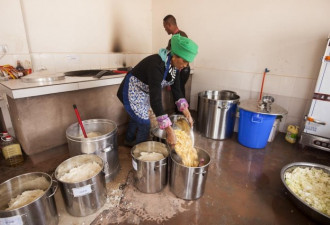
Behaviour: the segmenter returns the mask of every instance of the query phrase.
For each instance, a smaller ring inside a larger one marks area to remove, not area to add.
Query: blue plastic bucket
[[[240,109],[239,118],[238,139],[239,143],[245,146],[250,148],[254,148],[258,149],[263,148],[267,145],[268,139],[273,125],[277,115],[271,115],[256,113],[244,110],[245,109]]]

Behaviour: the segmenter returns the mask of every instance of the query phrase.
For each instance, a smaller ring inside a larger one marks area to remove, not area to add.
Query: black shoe
[[[132,141],[130,142],[125,139],[124,141],[124,145],[129,147],[133,147],[135,145],[135,141]]]

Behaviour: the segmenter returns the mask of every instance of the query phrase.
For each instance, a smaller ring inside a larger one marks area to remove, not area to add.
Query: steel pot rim
[[[67,134],[67,139],[69,139],[71,141],[85,143],[91,142],[100,141],[107,139],[109,139],[107,138],[112,135],[108,135],[111,134],[109,133],[95,137],[88,138],[80,137],[82,138],[78,137],[74,137]],[[113,131],[118,131],[116,130],[115,130]]]
[[[214,91],[216,90],[209,90],[201,92],[200,93],[199,91],[198,96],[201,100],[213,102],[221,101],[234,102],[234,103],[239,101],[240,99],[240,97],[236,92],[228,90]],[[232,99],[213,99],[208,97],[208,93],[209,94],[213,96],[218,96],[225,93],[229,93],[234,96],[233,97]]]
[[[239,99],[229,100],[219,100],[213,99],[203,98],[203,100],[209,102],[210,104],[214,104],[215,105],[219,103],[219,102],[234,103],[238,103],[240,99],[238,98]]]
[[[90,141],[95,140],[100,140],[100,138],[105,139],[107,136],[112,135],[117,132],[118,128],[116,123],[114,121],[107,119],[89,119],[87,120],[83,120],[82,122],[84,126],[89,124],[100,123],[105,123],[109,124],[114,125],[114,129],[113,130],[109,132],[104,134],[97,137],[86,138],[82,137],[73,136],[68,133],[69,130],[74,127],[79,126],[78,122],[71,124],[66,130],[66,137],[69,138],[71,139],[69,140],[80,141],[85,139],[89,139]]]
[[[168,159],[170,154],[169,151],[169,150],[168,146],[163,143],[156,141],[147,141],[145,142],[141,142],[144,143],[155,143],[157,145],[161,144],[165,145],[165,147],[167,150],[167,156],[163,155],[164,157],[163,159],[155,161],[146,161],[140,160],[136,157],[134,155],[134,153],[133,153],[136,148],[136,146],[140,144],[142,143],[140,143],[132,147],[131,151],[130,152],[133,159],[142,163],[158,163],[156,162],[161,163],[163,161]],[[148,152],[150,151],[145,151]]]
[[[202,151],[207,154],[208,158],[209,156],[209,162],[202,166],[192,167],[190,167],[186,166],[179,162],[178,163],[176,159],[174,159],[173,155],[176,154],[176,155],[178,154],[174,151],[176,150],[171,150],[169,156],[170,154],[170,157],[172,161],[173,162],[178,165],[185,168],[190,169],[201,169],[209,166],[211,162],[211,158],[209,153],[206,151],[200,148],[195,148],[199,150],[197,151]]]
[[[93,154],[81,154],[83,155],[79,155],[71,157],[67,159],[58,165],[54,173],[55,179],[59,182],[63,184],[71,185],[75,185],[86,182],[87,181],[92,180],[96,177],[101,173],[103,172],[104,168],[104,163],[102,158],[97,155]],[[58,172],[59,168],[70,161],[80,157],[85,157],[87,156],[94,157],[101,161],[101,165],[99,164],[101,166],[101,170],[93,176],[85,180],[84,180],[77,182],[70,182],[62,181],[62,180],[58,178]]]
[[[150,164],[148,163],[153,164],[153,163],[155,164],[159,163],[160,164],[164,161],[166,161],[169,157],[169,155],[165,157],[162,159],[155,161],[146,161],[140,160],[133,155],[133,152],[131,152],[131,155],[133,158],[135,160],[142,163],[145,163]]]

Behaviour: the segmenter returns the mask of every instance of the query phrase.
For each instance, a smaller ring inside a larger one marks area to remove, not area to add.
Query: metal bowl
[[[155,128],[151,131],[153,135],[162,139],[166,139],[166,131],[163,129],[161,129],[157,127]]]
[[[174,114],[169,117],[172,123],[172,128],[175,129],[185,131],[190,137],[192,141],[192,142],[194,146],[194,136],[193,129],[190,125],[190,124],[184,115],[180,115]]]
[[[157,127],[151,130],[152,137],[152,140],[155,141],[160,142],[166,144],[166,131]]]
[[[321,169],[326,172],[330,174],[330,167],[318,164],[305,162],[297,162],[286,165],[282,168],[281,173],[281,179],[283,184],[287,190],[291,199],[296,205],[296,206],[306,214],[315,220],[323,224],[330,224],[330,216],[323,213],[315,209],[306,203],[292,191],[291,190],[287,185],[285,181],[285,176],[284,176],[286,172],[290,172],[296,168],[299,167],[304,168],[309,167],[309,168],[313,167],[319,169]]]

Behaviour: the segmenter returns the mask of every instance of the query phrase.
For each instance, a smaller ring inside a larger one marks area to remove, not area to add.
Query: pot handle
[[[198,173],[194,173],[198,175],[202,174],[203,176],[208,172],[204,170],[204,171]]]
[[[254,123],[262,123],[263,122],[263,118],[259,116],[259,114],[255,115],[254,114],[251,118],[251,122]]]
[[[108,147],[101,150],[101,151],[106,153],[107,152],[111,151],[113,148],[111,145],[109,146]]]
[[[227,103],[226,102],[222,102],[221,105],[218,106],[219,109],[228,109],[229,107]]]
[[[157,170],[155,169],[166,165],[168,164],[166,163],[159,165],[155,165],[154,168],[154,170]]]
[[[53,180],[53,183],[51,189],[52,187],[53,193],[48,196],[48,198],[52,197],[52,195],[53,197],[56,192],[58,187],[58,181],[57,180]]]

